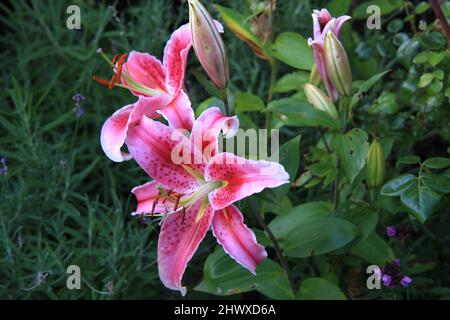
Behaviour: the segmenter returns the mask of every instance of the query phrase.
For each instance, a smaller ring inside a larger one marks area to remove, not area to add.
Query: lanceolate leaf
[[[366,260],[367,262],[381,266],[395,259],[394,254],[388,244],[379,236],[373,231],[367,238],[361,241],[352,249],[352,253],[357,255]]]
[[[276,40],[274,45],[272,47],[272,53],[274,57],[283,62],[297,69],[306,70],[310,71],[314,63],[314,59],[313,55],[312,50],[308,45],[307,41],[299,34],[291,32],[286,32],[279,35]]]
[[[300,226],[294,231],[289,233],[286,238],[282,241],[284,252],[291,257],[301,258],[324,254],[339,249],[352,241],[359,233],[358,229],[351,223],[343,219],[327,217],[323,218],[312,219],[308,224],[304,224]]]
[[[352,183],[354,179],[363,168],[365,164],[369,149],[368,138],[366,132],[360,129],[354,129],[344,135],[340,134],[336,138],[335,146],[345,172],[350,181]]]
[[[332,129],[339,130],[340,126],[339,122],[331,117],[328,113],[317,109],[305,101],[295,98],[286,98],[284,99],[276,100],[270,103],[266,111],[275,112],[282,114],[287,125],[303,127],[316,127],[320,126],[327,127]]]
[[[269,259],[265,259],[257,268],[256,272],[256,276],[252,274],[229,257],[219,245],[214,252],[208,257],[204,267],[204,277],[201,283],[195,289],[195,290],[223,296],[241,293],[254,290],[256,289],[262,293],[273,299],[293,299],[293,293],[292,293],[286,276],[284,271],[279,264]]]
[[[330,281],[322,278],[308,278],[303,280],[300,286],[299,291],[299,299],[302,300],[346,300],[346,297],[339,287]]]

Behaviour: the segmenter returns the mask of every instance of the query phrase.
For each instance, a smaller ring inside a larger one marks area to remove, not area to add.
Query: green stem
[[[271,71],[270,83],[267,101],[268,105],[273,99],[274,90],[276,79],[276,60],[272,58],[269,60]],[[265,124],[266,129],[270,129],[272,113],[270,112],[266,112],[266,126]]]
[[[223,101],[225,109],[225,112],[227,116],[231,116],[230,109],[229,110],[228,96],[227,89],[226,88],[221,90],[222,101]]]
[[[297,292],[296,284],[286,259],[284,256],[276,238],[270,229],[265,222],[264,219],[256,207],[252,199],[250,197],[249,203],[251,210],[258,222],[265,232],[272,243],[275,250],[278,258],[281,264],[284,269],[291,287],[294,298]]]

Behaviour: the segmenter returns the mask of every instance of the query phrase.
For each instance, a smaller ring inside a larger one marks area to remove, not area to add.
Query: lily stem
[[[270,83],[267,101],[268,105],[273,99],[273,96],[276,79],[276,60],[272,58],[271,57],[269,61],[270,65],[271,71]],[[266,129],[270,129],[272,113],[270,112],[266,112]]]
[[[228,100],[228,93],[226,87],[225,89],[221,90],[222,100],[224,104],[226,116],[231,116],[230,111]]]
[[[324,134],[324,131],[320,128],[318,128],[319,133],[323,141],[325,147],[328,153],[331,154],[331,148],[329,146]]]
[[[264,219],[255,205],[252,199],[249,199],[249,203],[252,211],[256,219],[267,235],[272,243],[275,250],[278,258],[280,262],[286,273],[288,280],[290,284],[293,295],[295,296],[297,292],[296,284],[291,272],[289,266],[285,257],[284,256],[276,238],[270,229],[265,222]]]

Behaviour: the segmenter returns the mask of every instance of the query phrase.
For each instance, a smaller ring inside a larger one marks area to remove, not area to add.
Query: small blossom
[[[389,287],[392,281],[392,277],[390,275],[384,274],[382,277],[382,279],[384,286]]]
[[[2,157],[0,160],[0,162],[2,167],[0,169],[0,176],[2,175],[6,175],[8,170],[7,163],[8,160],[7,157]]]
[[[85,99],[86,98],[82,95],[78,93],[79,94],[75,94],[72,98],[74,102],[75,101],[76,104],[78,104],[82,103]]]
[[[381,279],[384,286],[392,289],[400,286],[406,287],[412,283],[412,279],[408,276],[401,272],[400,267],[400,259],[396,259],[391,262],[387,264],[381,271]]]
[[[388,226],[386,229],[386,233],[389,238],[396,236],[397,233],[395,227],[393,226]]]
[[[85,113],[85,110],[79,105],[77,105],[73,110],[77,117],[78,118],[82,117]]]
[[[404,276],[401,280],[401,284],[403,287],[407,287],[408,286],[412,283],[412,279],[410,277],[406,276]]]

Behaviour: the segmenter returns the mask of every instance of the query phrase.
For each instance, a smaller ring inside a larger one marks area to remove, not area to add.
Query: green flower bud
[[[375,188],[380,187],[383,183],[385,175],[385,162],[384,153],[381,145],[378,140],[374,140],[371,145],[369,151],[367,161],[367,176],[366,180],[368,188]]]
[[[203,68],[211,80],[219,89],[223,89],[227,87],[229,79],[229,69],[226,51],[224,43],[214,20],[204,6],[197,0],[189,0],[189,16],[192,39],[194,49],[197,57]]]
[[[333,85],[341,95],[346,96],[352,96],[352,76],[350,67],[348,59],[344,48],[341,43],[331,31],[326,34],[325,41],[324,52],[326,69],[330,80]]]
[[[333,118],[337,120],[339,119],[338,113],[332,101],[323,91],[312,84],[308,83],[304,85],[304,91],[307,98],[310,103],[316,108],[329,114]]]

